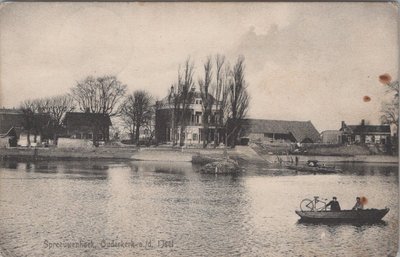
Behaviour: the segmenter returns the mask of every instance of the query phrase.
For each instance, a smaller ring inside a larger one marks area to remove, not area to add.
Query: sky
[[[378,80],[379,75],[387,73],[397,80],[399,64],[397,6],[391,3],[176,3],[7,3],[1,5],[0,20],[0,106],[16,107],[24,100],[68,93],[77,82],[88,76],[116,75],[128,88],[129,93],[139,89],[146,89],[157,99],[163,98],[171,85],[177,78],[178,67],[189,56],[195,62],[196,82],[203,74],[203,63],[209,55],[223,54],[232,65],[239,55],[244,55],[246,64],[245,77],[251,98],[250,108],[248,114],[250,118],[311,121],[319,131],[330,129],[339,129],[342,120],[349,124],[358,124],[362,118],[373,124],[379,124],[381,102],[389,97]],[[364,102],[363,96],[369,96],[372,101]]]

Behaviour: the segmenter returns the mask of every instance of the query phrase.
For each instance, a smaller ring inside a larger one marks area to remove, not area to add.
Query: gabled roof
[[[12,127],[7,131],[8,132],[4,134],[0,134],[1,139],[2,138],[16,136],[17,134],[16,129],[13,127]]]
[[[357,134],[363,133],[386,133],[390,134],[391,131],[390,126],[391,125],[349,125],[345,126],[351,131],[349,132]]]
[[[64,124],[68,126],[111,126],[112,124],[110,118],[108,114],[95,113],[75,112],[67,112],[64,119]]]
[[[252,119],[246,119],[242,121],[242,125],[247,133],[267,133],[292,134],[297,142],[302,142],[307,138],[317,143],[320,139],[320,135],[319,133],[311,122],[312,121],[294,121],[274,120]]]

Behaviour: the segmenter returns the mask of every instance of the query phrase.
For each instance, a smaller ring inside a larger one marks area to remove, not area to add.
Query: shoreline
[[[124,147],[75,148],[71,149],[59,148],[30,148],[21,147],[17,148],[0,148],[0,159],[32,160],[112,160],[139,161],[185,162],[200,163],[206,163],[212,160],[223,158],[223,149],[219,148],[215,149],[191,148],[174,148],[152,147],[148,148]],[[264,163],[268,165],[273,165],[279,163],[279,157],[284,163],[293,159],[297,156],[299,159],[299,163],[304,163],[310,160],[317,160],[321,162],[331,163],[335,162],[352,163],[380,163],[397,164],[399,160],[398,156],[380,155],[365,155],[343,156],[309,155],[260,155],[248,147],[239,146],[234,149],[228,149],[228,154],[231,158],[245,162]]]

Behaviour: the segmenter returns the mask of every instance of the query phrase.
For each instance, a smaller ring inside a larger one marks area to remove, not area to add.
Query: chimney
[[[364,126],[365,124],[365,120],[363,118],[361,121],[361,126]]]
[[[341,127],[342,129],[345,128],[346,124],[345,125],[345,121],[341,121]]]

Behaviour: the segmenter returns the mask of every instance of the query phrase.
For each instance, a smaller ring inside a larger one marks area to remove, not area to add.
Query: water
[[[166,163],[131,162],[124,163],[106,162],[49,162],[29,163],[8,161],[0,163],[0,247],[18,256],[259,256],[395,256],[398,246],[398,177],[397,166],[385,165],[343,165],[345,173],[340,175],[306,175],[254,165],[247,166],[245,176],[222,176],[204,175],[194,172],[198,168],[187,163],[170,164]],[[390,211],[381,223],[364,225],[350,224],[306,224],[298,222],[298,217],[294,212],[303,198],[309,198],[315,195],[330,198],[336,195],[343,209],[352,208],[357,195],[369,197],[367,208],[378,208],[391,207]],[[127,247],[112,247],[112,241],[134,243]],[[65,248],[67,244],[81,241],[81,247]],[[94,248],[83,248],[82,243],[93,242]],[[49,243],[63,243],[58,247],[49,248]]]

